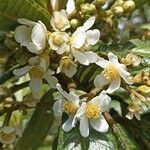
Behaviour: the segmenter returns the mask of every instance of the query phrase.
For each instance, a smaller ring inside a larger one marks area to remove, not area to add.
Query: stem
[[[10,118],[11,118],[12,112],[8,112],[6,115],[3,123],[3,127],[6,126],[10,125],[9,124]]]

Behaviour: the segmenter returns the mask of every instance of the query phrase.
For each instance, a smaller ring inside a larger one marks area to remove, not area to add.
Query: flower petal
[[[32,78],[29,84],[29,86],[33,94],[35,94],[35,95],[39,93],[42,86],[42,80],[40,79]]]
[[[120,67],[119,69],[119,73],[120,75],[125,81],[126,82],[129,84],[132,84],[132,77],[131,77],[129,72],[128,72],[124,69]]]
[[[97,75],[94,81],[95,88],[96,87],[100,89],[105,85],[109,84],[109,83],[105,76],[101,73],[100,75]]]
[[[105,58],[98,57],[96,64],[101,67],[104,68],[105,68],[111,63],[109,61],[104,59]]]
[[[62,89],[61,85],[58,83],[57,82],[56,86],[58,90],[60,93],[61,94],[68,100],[70,99],[70,97],[68,93]]]
[[[95,21],[95,17],[93,17],[95,16],[91,17],[87,20],[86,21],[83,25],[82,28],[82,30],[86,31],[93,26],[93,25]]]
[[[66,11],[68,14],[69,16],[75,9],[75,4],[74,0],[68,0],[67,4],[66,5]]]
[[[72,124],[73,120],[73,117],[69,117],[66,122],[62,125],[62,129],[66,132],[68,132],[73,128]]]
[[[21,24],[28,25],[29,26],[33,26],[37,24],[36,22],[23,18],[18,18],[17,21]]]
[[[119,64],[118,59],[118,57],[111,52],[108,53],[108,58],[111,63],[115,65],[116,63],[118,65]]]
[[[109,86],[107,90],[105,91],[108,93],[112,93],[118,89],[119,89],[121,82],[121,78],[119,78],[116,80],[111,81]]]
[[[79,105],[79,96],[77,96],[72,90],[69,94],[70,98],[70,102],[71,101],[77,105]]]
[[[83,102],[79,108],[76,114],[77,118],[79,118],[85,113],[87,104],[85,103],[87,102]]]
[[[75,58],[75,61],[79,61],[79,63],[85,65],[89,65],[89,60],[87,56],[83,53],[77,50],[72,50],[72,53]]]
[[[54,76],[52,76],[50,71],[48,70],[44,75],[44,76],[46,80],[50,86],[50,87],[55,88],[56,88],[56,84],[58,83],[58,79]]]
[[[32,33],[31,37],[34,44],[40,48],[38,49],[44,49],[46,40],[46,29],[44,28],[46,28],[44,24],[43,23],[39,21],[39,23],[37,23],[34,27],[32,31]]]
[[[89,59],[89,63],[95,63],[97,61],[98,55],[95,53],[91,51],[87,51],[89,52],[84,52],[84,53],[87,57]]]
[[[83,32],[79,27],[73,34],[71,39],[72,47],[79,49],[80,48],[84,45],[85,41],[85,32]]]
[[[21,44],[21,46],[26,46],[30,41],[31,43],[31,29],[28,27],[24,25],[20,26],[18,26],[15,30],[15,35],[14,33],[15,40]]]
[[[104,117],[103,116],[103,115],[96,120],[90,120],[90,122],[91,126],[97,131],[100,132],[107,132],[109,127],[109,126]]]
[[[95,45],[99,40],[100,36],[100,31],[97,29],[93,29],[95,30],[89,30],[87,31],[85,36],[86,36],[87,43],[91,45]]]
[[[133,113],[129,111],[126,115],[126,119],[127,117],[129,120],[133,119]]]
[[[15,69],[13,72],[13,74],[17,76],[18,77],[20,77],[28,73],[28,71],[33,67],[29,66],[25,66],[25,67],[19,69]]]
[[[89,135],[89,123],[87,117],[86,118],[84,114],[80,119],[80,124],[79,128],[80,132],[83,137],[88,137]]]
[[[65,101],[61,99],[59,100],[57,100],[53,105],[53,111],[55,116],[61,116],[63,112],[63,104]]]
[[[41,52],[42,52],[41,49],[41,47],[39,47],[33,43],[31,41],[27,46],[28,50],[32,53],[36,53],[37,54]]]

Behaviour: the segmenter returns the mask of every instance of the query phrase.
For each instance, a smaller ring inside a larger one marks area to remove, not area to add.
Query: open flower
[[[74,57],[75,57],[75,61],[79,61],[81,64],[85,65],[89,65],[89,63],[94,63],[97,59],[97,54],[91,51],[86,52],[85,50],[84,52],[84,46],[95,45],[98,41],[100,37],[100,31],[97,29],[89,30],[93,25],[95,21],[95,17],[90,17],[84,24],[75,31],[71,37],[70,43],[71,45],[71,52]]]
[[[53,106],[53,108],[54,114],[59,115],[61,116],[63,112],[67,114],[69,117],[66,122],[62,125],[62,127],[65,132],[69,132],[75,125],[76,121],[75,118],[74,118],[79,106],[79,98],[73,91],[69,92],[69,94],[65,91],[62,89],[60,84],[57,84],[57,88],[62,96],[62,98],[61,99],[56,101]]]
[[[51,22],[50,20],[52,26],[55,31],[64,31],[69,28],[70,28],[70,23],[67,17],[68,17],[66,11],[64,10],[60,10],[62,11],[56,11],[53,13],[53,17],[51,18]]]
[[[10,144],[14,143],[17,138],[17,137],[21,137],[20,133],[21,132],[17,130],[20,130],[14,127],[4,126],[6,127],[2,127],[0,130],[0,142],[4,144]]]
[[[40,21],[36,22],[31,21],[27,19],[20,18],[19,20],[18,18],[18,22],[24,25],[19,26],[15,29],[15,33],[14,35],[17,42],[20,43],[21,47],[22,46],[28,47],[27,48],[30,52],[35,53],[37,54],[42,52],[45,47],[46,37],[47,30],[45,25]]]
[[[49,39],[48,41],[51,48],[51,49],[55,50],[57,54],[63,54],[65,52],[69,52],[70,50],[69,42],[70,38],[68,34],[65,32],[54,32],[50,34]]]
[[[142,107],[137,104],[133,102],[131,102],[128,107],[129,112],[127,113],[126,118],[131,119],[129,120],[133,119],[134,115],[138,120],[141,120],[140,115],[144,112],[142,108]]]
[[[64,74],[70,78],[74,76],[77,71],[77,64],[74,62],[73,61],[69,56],[63,56],[60,61],[59,67],[57,69],[57,73],[64,72],[62,73],[66,73]]]
[[[99,132],[107,132],[108,128],[109,128],[108,124],[105,119],[103,115],[102,116],[102,112],[106,111],[110,102],[111,102],[111,98],[107,95],[105,91],[102,91],[100,95],[95,97],[90,101],[86,103],[87,102],[83,102],[79,109],[78,110],[76,114],[76,116],[79,120],[80,121],[80,125],[79,129],[82,136],[84,137],[88,137],[89,135],[89,123],[92,127],[92,128]]]
[[[110,84],[106,92],[108,93],[112,93],[116,90],[119,89],[121,82],[121,78],[123,78],[123,80],[129,84],[132,84],[132,80],[130,76],[130,74],[131,73],[127,72],[125,65],[122,64],[118,62],[118,58],[112,53],[110,52],[109,51],[108,56],[109,61],[102,58],[99,58],[97,62],[95,63],[98,65],[103,68],[104,68],[104,71],[99,75],[97,75],[94,81],[94,85],[98,88],[102,88],[105,85]]]
[[[39,94],[38,94],[42,86],[42,79],[45,78],[48,83],[51,86],[49,87],[55,88],[58,81],[56,77],[52,76],[54,75],[54,71],[53,71],[48,68],[49,64],[49,57],[43,57],[45,58],[39,56],[33,57],[29,59],[29,65],[19,69],[16,69],[12,72],[18,77],[20,77],[26,75],[28,72],[31,79],[30,84],[29,82],[29,86],[33,94],[33,97],[37,99],[39,99]]]

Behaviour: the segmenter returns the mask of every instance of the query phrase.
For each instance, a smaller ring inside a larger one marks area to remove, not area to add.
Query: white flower
[[[73,62],[71,58],[69,56],[65,56],[61,58],[59,66],[57,69],[57,73],[64,72],[62,73],[66,73],[64,74],[70,78],[74,76],[77,71],[77,64]]]
[[[64,31],[69,28],[70,28],[70,23],[67,17],[67,14],[65,10],[60,10],[62,11],[56,11],[53,13],[53,17],[51,18],[51,22],[50,20],[52,26],[55,31]]]
[[[132,84],[132,80],[130,76],[130,74],[131,73],[127,72],[125,65],[122,64],[118,62],[118,58],[112,53],[110,52],[109,51],[108,56],[109,61],[102,58],[101,59],[100,57],[96,63],[98,65],[103,68],[104,68],[104,72],[103,70],[102,73],[96,77],[94,81],[94,85],[98,88],[102,88],[105,85],[110,84],[106,92],[108,93],[112,93],[116,90],[119,89],[121,82],[121,78],[123,78],[123,80],[129,84]]]
[[[16,75],[18,77],[24,76],[25,74],[29,73],[31,79],[29,85],[30,88],[33,94],[33,96],[35,99],[39,99],[39,92],[42,86],[42,79],[45,78],[49,85],[53,88],[55,88],[58,81],[56,77],[53,76],[54,73],[55,72],[49,69],[48,70],[49,63],[49,59],[48,61],[49,57],[47,56],[48,57],[44,56],[46,57],[35,56],[37,57],[33,57],[29,59],[29,65],[19,69],[15,69],[13,72],[15,76]]]
[[[55,115],[59,115],[61,116],[64,111],[69,117],[66,122],[62,125],[62,127],[65,132],[69,132],[75,125],[76,121],[74,117],[75,117],[76,112],[79,106],[79,98],[73,91],[69,92],[69,95],[66,91],[62,91],[64,90],[62,89],[60,84],[57,84],[57,88],[62,96],[64,96],[61,99],[56,101],[53,106],[53,110]]]
[[[15,33],[14,35],[17,42],[20,43],[21,47],[22,46],[28,47],[27,48],[30,52],[35,53],[37,54],[42,52],[45,47],[46,37],[47,30],[45,26],[41,21],[35,22],[31,21],[27,19],[20,18],[19,20],[18,18],[18,22],[24,25],[19,26],[15,29]]]
[[[65,32],[54,32],[50,34],[49,39],[48,41],[51,48],[52,49],[56,51],[56,53],[61,54],[63,54],[65,52],[69,52],[70,50],[69,42],[70,38],[69,35]]]
[[[86,65],[90,65],[88,64],[93,63],[97,60],[98,56],[97,54],[91,51],[87,51],[87,48],[91,45],[95,45],[98,41],[100,37],[100,33],[98,29],[88,30],[88,29],[92,27],[95,21],[95,17],[91,17],[80,27],[70,36],[67,33],[63,32],[54,32],[50,34],[49,39],[49,44],[52,49],[56,51],[56,53],[61,54],[65,53],[66,52],[73,55],[75,59],[75,61],[77,61],[81,64]]]
[[[138,106],[138,104],[131,102],[129,105],[128,109],[129,111],[126,116],[126,118],[131,119],[129,120],[133,119],[134,115],[138,120],[141,120],[140,116],[143,112],[143,110],[141,106]]]
[[[97,59],[98,55],[91,51],[85,52],[84,50],[83,52],[84,46],[95,45],[98,41],[100,37],[100,31],[98,29],[88,30],[88,29],[92,27],[95,21],[95,17],[91,17],[83,24],[84,25],[78,28],[77,29],[73,34],[71,38],[71,52],[74,57],[75,57],[75,61],[79,61],[81,64],[85,65],[89,65],[89,63],[94,63]]]
[[[102,112],[106,111],[110,102],[111,102],[111,98],[107,95],[105,91],[102,91],[100,95],[98,96],[97,96],[90,101],[86,103],[87,102],[83,102],[79,109],[78,110],[76,114],[76,117],[79,119],[80,123],[79,129],[82,136],[84,137],[88,137],[89,135],[89,123],[92,127],[92,128],[99,132],[107,132],[109,126],[104,117],[102,114]]]
[[[0,142],[4,144],[10,144],[14,143],[17,138],[17,136],[21,137],[20,132],[17,131],[20,130],[15,127],[4,126],[6,127],[2,127],[0,130]]]

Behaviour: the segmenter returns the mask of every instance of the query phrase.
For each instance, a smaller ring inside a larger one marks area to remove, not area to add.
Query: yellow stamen
[[[90,119],[95,119],[99,118],[100,114],[100,108],[94,104],[90,103],[87,104],[86,112],[86,116]]]
[[[65,102],[63,106],[63,108],[64,112],[68,114],[69,115],[74,115],[75,114],[77,110],[77,106],[72,102]]]
[[[41,67],[37,66],[32,67],[29,71],[29,74],[31,78],[42,79],[44,74],[44,73]]]
[[[116,65],[109,64],[111,65],[109,65],[104,69],[103,73],[104,75],[109,81],[116,80],[120,77],[118,70],[115,66]]]

